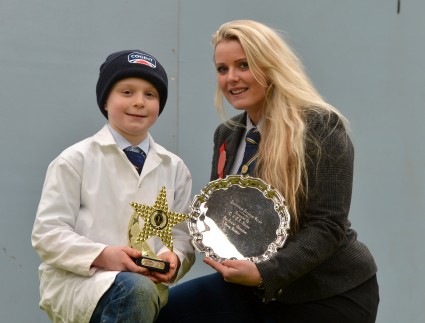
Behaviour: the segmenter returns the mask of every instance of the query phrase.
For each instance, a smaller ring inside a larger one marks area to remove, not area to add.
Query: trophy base
[[[162,260],[157,259],[144,256],[140,257],[142,258],[138,258],[134,259],[134,262],[139,266],[149,269],[150,271],[154,271],[162,273],[166,273],[169,271],[170,267],[170,263]]]

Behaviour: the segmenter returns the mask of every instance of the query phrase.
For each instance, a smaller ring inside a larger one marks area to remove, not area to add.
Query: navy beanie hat
[[[124,50],[110,54],[100,68],[99,77],[96,87],[97,102],[100,109],[104,116],[107,118],[107,112],[105,109],[105,104],[111,89],[116,82],[124,78],[135,77],[145,79],[154,85],[158,92],[160,104],[159,109],[159,115],[162,112],[167,100],[168,90],[168,80],[166,72],[158,61],[154,57],[147,53],[139,50]]]

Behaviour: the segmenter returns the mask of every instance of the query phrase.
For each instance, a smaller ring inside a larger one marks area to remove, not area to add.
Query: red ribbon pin
[[[224,177],[224,168],[226,160],[226,153],[225,149],[226,143],[224,142],[220,148],[219,152],[218,169],[217,167],[218,174],[218,178],[220,179]]]

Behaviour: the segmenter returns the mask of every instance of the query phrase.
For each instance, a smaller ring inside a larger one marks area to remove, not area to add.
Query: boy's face
[[[127,78],[121,80],[114,84],[106,102],[105,109],[108,114],[109,124],[133,145],[137,145],[147,137],[148,130],[157,120],[159,113],[159,94],[155,87],[149,82],[143,79],[137,78]]]

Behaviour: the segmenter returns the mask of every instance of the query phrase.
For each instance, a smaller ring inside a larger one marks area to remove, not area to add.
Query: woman
[[[227,260],[219,263],[207,258],[203,260],[218,272],[195,279],[171,289],[169,302],[160,315],[160,322],[332,322],[375,322],[379,299],[376,275],[377,267],[371,254],[365,245],[358,241],[356,232],[350,228],[348,217],[352,190],[354,150],[347,131],[349,123],[336,109],[324,101],[308,79],[300,62],[281,37],[269,27],[255,21],[239,20],[223,24],[213,37],[214,59],[217,72],[217,84],[216,101],[219,111],[223,112],[222,96],[235,108],[243,113],[220,125],[215,132],[211,180],[240,172],[245,144],[243,137],[254,126],[261,135],[255,167],[247,173],[265,180],[284,195],[290,211],[292,229],[286,244],[269,260],[255,264],[244,260]]]

